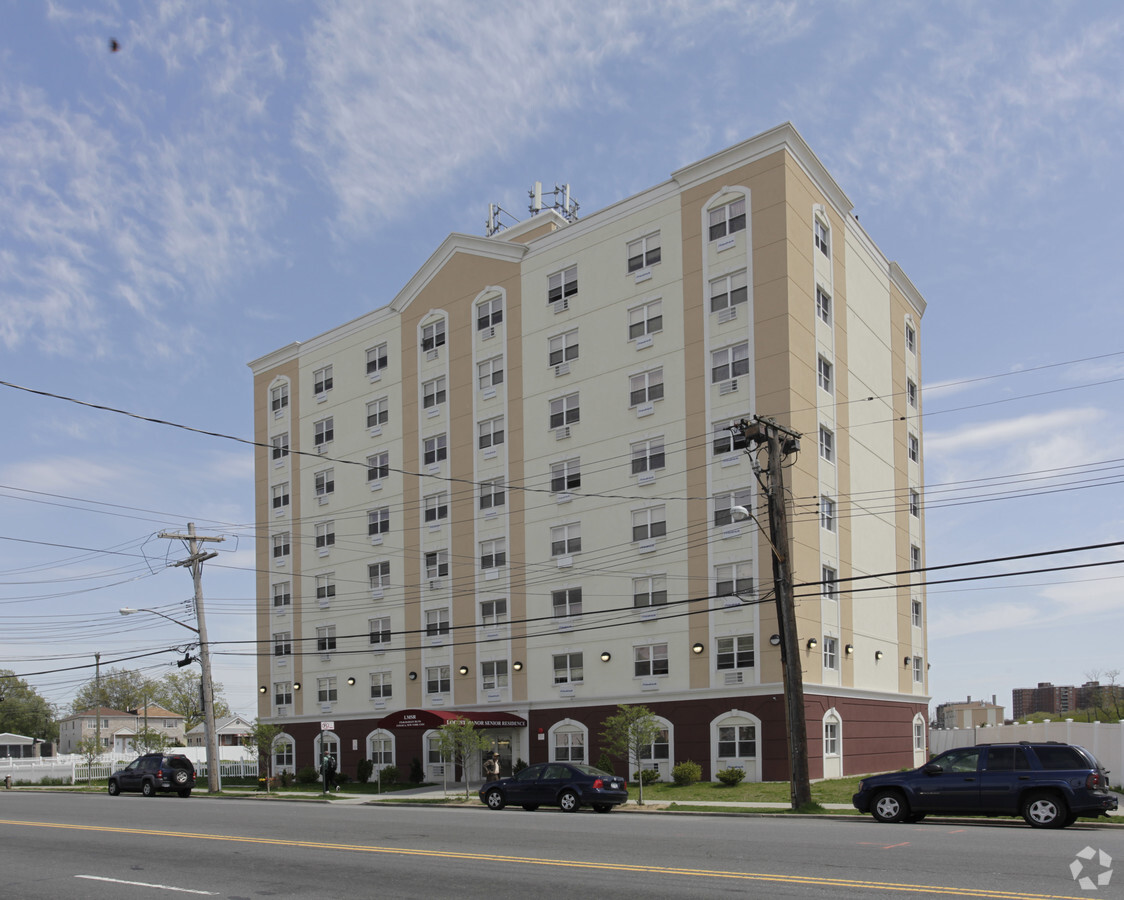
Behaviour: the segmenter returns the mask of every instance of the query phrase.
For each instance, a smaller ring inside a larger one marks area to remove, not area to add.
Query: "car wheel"
[[[567,812],[574,812],[579,808],[580,804],[577,794],[570,790],[566,790],[559,796],[559,805],[562,811]]]
[[[110,796],[116,796],[120,794],[120,789],[117,781],[111,779],[108,783],[108,792]]]
[[[493,789],[488,791],[485,797],[485,802],[490,809],[497,810],[502,810],[506,804],[502,791],[498,789]]]
[[[1066,819],[1069,813],[1064,801],[1054,794],[1045,792],[1030,793],[1023,802],[1022,813],[1025,821],[1033,827],[1042,828],[1062,828],[1067,824]]]
[[[180,798],[186,798],[190,797],[191,792],[191,788],[181,788],[177,793]]]
[[[905,817],[904,821],[908,823],[916,823],[921,821],[926,818],[926,814],[922,813],[920,814],[911,814]]]
[[[593,808],[596,812],[601,813],[609,813],[612,809],[612,804],[595,804]]]
[[[522,808],[527,811],[534,811],[539,808],[539,804],[522,804]]]
[[[143,796],[147,797],[151,797],[155,795],[155,784],[151,781],[147,780],[143,782],[141,791]]]
[[[188,773],[184,770],[176,770],[174,774],[173,779],[177,785],[185,785],[189,779]]]
[[[1077,813],[1070,812],[1065,818],[1063,827],[1067,827],[1073,824],[1077,821],[1078,817]]]
[[[908,808],[902,795],[896,790],[884,790],[874,796],[871,807],[872,815],[877,821],[887,823],[894,823],[902,821],[908,814]]]

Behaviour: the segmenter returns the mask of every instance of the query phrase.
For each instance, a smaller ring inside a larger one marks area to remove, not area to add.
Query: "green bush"
[[[300,769],[296,774],[296,782],[302,784],[314,784],[320,780],[320,775],[315,767],[307,766]]]
[[[607,751],[602,751],[595,767],[611,774],[615,774],[613,761]]]
[[[513,765],[512,770],[512,775],[516,774],[524,769],[528,768],[528,763],[520,757]]]
[[[673,781],[676,785],[683,786],[688,786],[701,780],[702,774],[701,766],[693,761],[688,760],[676,765],[672,772]]]
[[[411,759],[410,774],[410,781],[418,785],[424,781],[424,771],[420,758],[416,757]]]
[[[334,778],[336,784],[345,784],[351,781],[350,776],[343,772],[337,772]]]
[[[379,780],[381,785],[391,785],[400,783],[401,775],[399,769],[395,766],[391,765],[385,767],[380,771]]]
[[[372,774],[374,766],[373,761],[369,759],[361,759],[357,766],[357,780],[361,783],[368,783]]]
[[[727,768],[717,772],[716,776],[721,783],[728,786],[735,786],[743,781],[745,774],[744,769],[734,768]]]
[[[282,787],[288,787],[292,785],[294,778],[293,773],[286,770],[280,774],[280,783]]]
[[[633,773],[633,784],[638,782],[646,786],[660,781],[660,774],[658,770],[654,769],[642,769]]]

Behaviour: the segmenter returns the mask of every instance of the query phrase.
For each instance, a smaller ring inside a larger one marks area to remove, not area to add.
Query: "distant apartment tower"
[[[970,696],[964,701],[944,703],[936,707],[934,719],[936,727],[944,729],[1002,725],[1004,721],[1004,708],[997,704],[994,694],[990,703],[981,700],[973,701]]]
[[[765,515],[753,464],[731,422],[762,414],[802,433],[802,450],[785,473],[812,777],[829,777],[919,764],[925,757],[928,698],[923,547],[920,322],[926,303],[899,267],[886,259],[853,216],[851,202],[793,127],[784,125],[674,172],[669,180],[577,221],[548,209],[488,238],[452,233],[389,303],[341,326],[324,320],[327,303],[309,315],[309,327],[330,329],[254,360],[258,589],[260,717],[283,727],[274,760],[283,769],[314,765],[322,752],[336,754],[345,773],[363,757],[407,772],[416,758],[430,779],[444,774],[433,733],[450,718],[467,717],[488,733],[506,772],[516,760],[600,760],[602,721],[621,704],[646,704],[662,726],[646,755],[665,778],[680,760],[699,761],[706,775],[736,765],[753,781],[787,778],[786,730],[768,533],[730,515],[736,505]]]
[[[1077,690],[1073,685],[1056,686],[1049,682],[1041,682],[1034,688],[1017,688],[1012,690],[1012,715],[1016,720],[1037,712],[1057,714],[1070,712],[1076,708]]]

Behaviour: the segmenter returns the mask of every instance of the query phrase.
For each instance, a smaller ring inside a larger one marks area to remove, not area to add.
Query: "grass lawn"
[[[660,782],[644,787],[644,802],[672,803],[682,801],[790,802],[790,788],[788,782],[744,782],[734,787],[712,782],[699,782],[686,786]],[[852,796],[858,789],[859,777],[812,782],[811,787],[812,800],[817,803],[850,803]],[[639,792],[636,785],[629,784],[629,797],[634,800],[638,798]]]

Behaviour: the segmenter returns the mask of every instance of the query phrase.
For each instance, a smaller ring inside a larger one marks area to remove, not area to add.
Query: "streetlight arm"
[[[124,607],[119,609],[119,613],[124,616],[130,615],[137,612],[145,612],[153,614],[173,622],[198,634],[199,634],[199,629],[169,616],[154,610],[145,608],[136,608]]]

